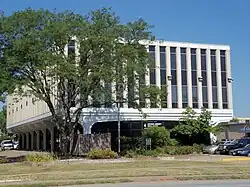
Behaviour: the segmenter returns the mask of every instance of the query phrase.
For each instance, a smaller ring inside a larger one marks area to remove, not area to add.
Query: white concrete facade
[[[167,101],[167,106],[155,108],[150,107],[150,101],[146,98],[146,108],[142,109],[143,113],[147,114],[146,120],[168,121],[178,121],[185,107],[183,103],[186,98],[187,100],[187,105],[195,109],[196,113],[200,113],[200,109],[204,104],[205,95],[208,101],[208,108],[212,113],[212,119],[213,123],[224,122],[231,120],[233,116],[232,91],[231,65],[230,58],[230,47],[226,45],[200,44],[192,43],[173,42],[163,41],[155,41],[151,42],[147,41],[142,41],[141,43],[146,46],[149,52],[149,47],[154,48],[155,58],[155,85],[161,87],[161,67],[160,47],[163,47],[165,51],[165,65],[166,69]],[[13,96],[7,96],[7,129],[17,134],[40,130],[45,128],[49,128],[54,125],[48,122],[50,115],[49,109],[44,102],[40,101],[32,102],[35,98],[30,97],[24,98],[18,101],[14,101]],[[89,108],[83,109],[81,122],[83,125],[84,133],[91,133],[91,128],[95,122],[117,121],[117,109],[115,108]],[[131,108],[130,109],[126,103],[122,109],[121,107],[121,121],[132,121],[145,120],[142,116],[143,116],[138,110]],[[212,83],[212,74],[211,70],[212,66],[211,57],[211,50],[216,50],[216,85],[217,93],[213,94]],[[172,83],[175,78],[171,72],[172,61],[176,61],[176,71],[177,93],[173,92],[172,87]],[[201,50],[206,50],[206,77],[202,77]],[[225,59],[226,76],[222,77],[221,68],[221,60]],[[190,65],[194,63],[191,59],[191,50],[195,51],[195,64],[196,68],[192,70]],[[145,84],[150,85],[150,72],[145,75]],[[181,49],[185,49],[186,61],[182,62],[181,53]],[[182,64],[186,65],[186,77],[183,77],[182,72]],[[213,100],[217,100],[218,106],[219,107],[213,108]],[[175,47],[175,57],[172,58],[171,51]],[[173,98],[177,97],[177,106],[174,105]],[[207,88],[207,94],[202,93],[203,87]],[[187,96],[183,91],[184,87],[187,87]],[[222,79],[227,84],[222,88]],[[186,79],[187,85],[182,83],[183,79]],[[203,81],[207,80],[206,86],[203,86]],[[192,71],[196,71],[195,78],[192,74]],[[194,96],[193,89],[198,91]],[[223,92],[222,89],[227,90],[226,91],[226,96]],[[115,89],[114,82],[111,89]],[[216,95],[218,97],[213,99],[213,95]],[[197,85],[193,83],[197,81]],[[223,56],[220,54],[226,54]]]

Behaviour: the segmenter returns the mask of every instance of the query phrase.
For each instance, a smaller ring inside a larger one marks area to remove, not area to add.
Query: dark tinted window
[[[203,103],[204,102],[208,102],[207,91],[207,87],[202,87]]]
[[[192,70],[196,70],[196,55],[191,55],[191,68]]]
[[[206,71],[202,71],[202,85],[205,86],[207,85],[207,72]]]
[[[225,56],[225,50],[221,50],[220,53],[221,56]]]
[[[214,55],[215,57],[216,53],[216,50],[212,50],[210,51],[211,55]]]
[[[201,49],[201,54],[204,54],[202,55],[206,54],[206,49]]]
[[[186,53],[186,48],[181,48],[181,53]]]
[[[171,53],[176,53],[176,47],[171,47],[170,50]]]
[[[186,65],[186,54],[181,54],[181,69],[186,69],[187,68]]]
[[[218,102],[217,88],[218,87],[214,87],[213,86],[212,91],[213,102]]]
[[[165,52],[166,47],[164,46],[160,46],[160,52]]]
[[[201,70],[206,70],[206,56],[201,56]]]
[[[177,86],[172,86],[172,101],[173,103],[177,103],[178,102],[177,95]]]
[[[156,84],[155,70],[156,69],[151,69],[150,72],[150,84]]]
[[[222,95],[223,103],[227,103],[227,88],[222,88]]]
[[[216,71],[216,56],[211,56],[211,69],[212,71]]]
[[[191,54],[196,54],[196,49],[195,48],[191,48]]]
[[[162,68],[166,68],[166,54],[164,53],[160,53],[160,67]]]
[[[224,56],[221,56],[220,61],[221,59],[221,71],[226,71],[226,61]]]
[[[226,87],[226,81],[227,83],[226,78],[226,72],[221,72],[221,75],[222,87]]]
[[[196,71],[192,71],[192,76],[191,74],[192,78],[192,85],[197,85],[197,72]]]
[[[166,85],[166,70],[160,70],[161,86],[162,85]]]
[[[175,54],[171,54],[171,69],[176,69],[176,55]]]
[[[149,51],[155,51],[155,46],[150,45],[149,47]]]
[[[197,91],[197,87],[192,87],[192,94],[193,102],[198,102],[198,96]]]
[[[212,86],[217,86],[217,79],[216,72],[212,72]]]
[[[183,85],[187,85],[187,71],[186,70],[182,70],[181,72],[182,84]]]
[[[182,86],[182,101],[183,103],[187,103],[188,101],[187,88],[187,86]]]
[[[177,85],[177,79],[176,70],[171,70],[172,80],[171,81],[172,85]]]

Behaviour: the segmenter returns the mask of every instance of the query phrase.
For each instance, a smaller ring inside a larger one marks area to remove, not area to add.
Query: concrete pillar
[[[186,50],[186,60],[187,58],[186,62],[187,66],[186,64],[187,68],[187,85],[188,101],[188,106],[192,108],[193,106],[192,90],[192,76],[191,72],[192,74],[191,69],[191,50],[192,49],[188,48]]]
[[[46,129],[44,129],[42,130],[43,136],[43,151],[46,151],[47,146],[46,145],[47,142]]]
[[[200,49],[196,49],[196,58],[197,72],[197,76],[198,80],[197,83],[198,99],[198,108],[201,108],[203,106],[202,91],[202,81],[198,79],[202,77],[201,66],[201,51]]]
[[[180,47],[177,47],[176,50],[176,62],[177,78],[177,87],[178,103],[178,108],[180,108],[181,110],[182,106],[182,89],[181,74],[181,60]]]
[[[221,75],[221,66],[220,55],[220,51],[218,48],[216,51],[216,68],[217,84],[217,90],[218,104],[218,108],[221,109],[223,108],[222,95],[222,90]]]
[[[228,80],[227,81],[227,89],[228,105],[228,109],[232,109],[233,108],[232,99],[232,82],[231,77],[232,79],[231,74],[231,69],[230,54],[230,50],[226,50],[226,71],[227,79],[230,79]]]
[[[166,48],[166,63],[167,79],[167,95],[168,93],[167,98],[167,107],[171,109],[172,107],[172,96],[171,81],[171,65],[170,52],[170,48],[168,45]]]
[[[49,129],[51,136],[51,152],[54,152],[55,150],[55,140],[54,131],[54,127],[50,128]]]
[[[211,64],[210,49],[206,49],[206,60],[207,76],[207,87],[208,103],[208,108],[211,109],[213,108],[212,95],[212,85],[211,70]]]
[[[31,138],[31,145],[30,150],[32,150],[33,152],[34,148],[34,131],[32,131],[30,132]]]
[[[29,144],[29,133],[30,132],[26,133],[26,150],[29,150],[30,149]]]
[[[36,144],[37,142],[36,149],[36,150],[40,150],[40,131],[38,131],[40,130],[36,131],[36,136],[37,134],[36,139],[37,137]]]
[[[160,50],[159,45],[156,45],[155,48],[155,73],[156,85],[160,90],[161,88],[161,84],[160,69]],[[161,107],[161,103],[157,103],[157,107]]]

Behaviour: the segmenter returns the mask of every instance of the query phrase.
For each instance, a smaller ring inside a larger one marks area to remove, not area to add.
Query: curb
[[[244,157],[242,158],[223,158],[222,161],[250,161],[250,157]]]

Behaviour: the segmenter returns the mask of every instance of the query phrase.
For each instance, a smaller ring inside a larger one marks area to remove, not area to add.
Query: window
[[[16,111],[18,111],[18,107],[16,107]]]
[[[201,70],[206,70],[206,56],[201,56]]]
[[[197,87],[193,86],[192,89],[192,94],[193,104],[193,108],[198,108],[198,92]]]
[[[192,70],[196,70],[197,69],[196,64],[196,55],[192,54],[191,57],[191,68]]]
[[[218,98],[217,87],[212,87],[212,92],[213,104],[213,108],[218,108]]]
[[[154,52],[155,50],[155,46],[150,45],[149,48],[149,52],[153,52],[152,51]]]
[[[187,85],[187,71],[186,70],[182,70],[181,73],[182,85]]]
[[[181,69],[184,70],[187,68],[186,65],[186,48],[181,48]]]
[[[191,74],[192,78],[192,85],[195,86],[197,85],[197,71],[192,71],[192,76]]]
[[[156,84],[155,69],[151,69],[150,72],[150,84],[154,85],[155,84]]]
[[[9,112],[9,115],[11,115],[11,112]]]
[[[166,53],[164,52],[163,54],[161,51],[160,56],[160,68],[166,68]]]
[[[171,70],[172,80],[171,81],[172,85],[177,85],[177,79],[176,70]]]
[[[216,56],[212,56],[211,54],[211,69],[212,71],[216,71]]]
[[[207,72],[206,71],[202,71],[202,86],[207,86]]]
[[[208,101],[207,92],[207,88],[208,87],[204,86],[202,88],[202,94],[203,102],[203,106],[204,108],[208,108]]]
[[[171,69],[176,69],[176,54],[171,54]]]
[[[182,108],[186,108],[188,105],[188,92],[187,94],[188,90],[187,92],[187,86],[182,86]]]
[[[12,113],[14,113],[14,109],[12,109]]]
[[[222,91],[222,95],[223,107],[224,109],[228,108],[228,104],[227,91],[227,83],[226,68],[226,61],[225,50],[221,50],[220,52],[221,68],[221,77]]]
[[[22,103],[20,107],[22,110]]]
[[[28,106],[28,101],[26,101],[26,106]]]
[[[166,85],[166,70],[161,69],[160,71],[161,85]]]
[[[217,86],[217,79],[216,70],[215,72],[211,72],[212,76],[212,86]]]
[[[177,86],[172,86],[172,108],[178,108],[178,99],[177,90]]]

